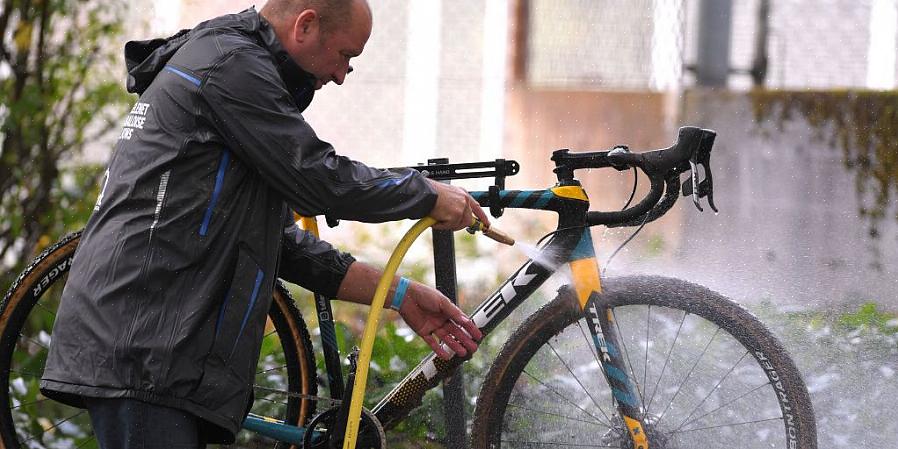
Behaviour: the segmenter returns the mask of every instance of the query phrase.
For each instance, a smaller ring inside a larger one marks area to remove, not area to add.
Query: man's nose
[[[346,75],[347,75],[353,71],[353,68],[350,64],[345,71],[339,71],[335,74],[333,78],[334,82],[338,85],[342,85],[345,79]]]

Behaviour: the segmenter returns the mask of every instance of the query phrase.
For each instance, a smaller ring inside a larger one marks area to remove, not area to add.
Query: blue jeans
[[[101,449],[201,449],[206,447],[199,437],[198,419],[189,413],[180,410],[142,402],[134,399],[120,398],[109,399],[97,398],[84,398],[91,420],[96,438]]]

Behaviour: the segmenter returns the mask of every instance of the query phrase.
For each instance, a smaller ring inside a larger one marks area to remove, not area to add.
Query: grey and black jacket
[[[311,77],[294,64],[265,20],[253,9],[214,19],[169,38],[127,43],[125,52],[129,70],[128,89],[140,97],[128,116],[112,156],[102,191],[75,255],[53,331],[52,344],[41,384],[45,395],[80,407],[82,397],[126,397],[186,410],[203,419],[208,442],[231,442],[246,412],[263,330],[275,279],[281,277],[327,295],[334,295],[353,258],[287,224],[292,212],[371,222],[423,217],[432,209],[437,197],[429,183],[414,170],[389,171],[374,169],[336,154],[331,145],[319,139],[300,114],[314,93]]]

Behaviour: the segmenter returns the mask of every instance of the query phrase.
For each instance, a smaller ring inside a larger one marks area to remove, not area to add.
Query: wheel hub
[[[613,427],[606,432],[601,438],[601,445],[613,447],[618,447],[622,449],[635,449],[635,445],[623,420],[620,416],[616,415],[613,418]],[[658,424],[658,416],[653,415],[649,415],[643,418],[643,427],[647,438],[649,449],[677,449],[670,444],[670,435],[661,428]]]

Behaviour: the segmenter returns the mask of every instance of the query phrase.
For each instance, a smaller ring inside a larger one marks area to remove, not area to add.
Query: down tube
[[[596,353],[601,363],[604,375],[618,404],[618,408],[632,438],[635,448],[648,448],[643,425],[637,417],[641,415],[641,405],[639,395],[627,373],[624,363],[619,336],[614,326],[614,316],[612,309],[603,305],[601,299],[601,282],[590,231],[587,227],[583,232],[577,245],[570,257],[570,265],[573,277],[573,282],[579,304],[586,318],[589,330],[596,348]]]
[[[575,247],[582,234],[580,230],[558,232],[546,245],[546,254],[554,254],[556,258],[553,262],[554,267],[548,267],[529,260],[523,265],[500,287],[476,308],[471,317],[485,337],[550,277],[558,266],[568,261],[571,249]],[[432,352],[415,368],[374,408],[373,412],[386,429],[390,428],[399,422],[412,410],[421,404],[424,394],[454,372],[455,369],[470,357],[454,357],[447,361],[441,359]]]

